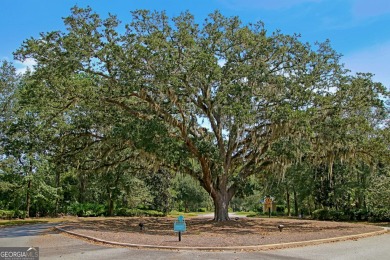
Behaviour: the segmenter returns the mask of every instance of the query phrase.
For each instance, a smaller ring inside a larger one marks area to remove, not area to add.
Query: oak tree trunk
[[[221,222],[230,220],[228,212],[230,202],[237,191],[238,187],[235,183],[229,186],[228,175],[228,171],[229,167],[225,165],[225,174],[217,177],[215,181],[212,181],[212,176],[210,168],[206,160],[202,159],[201,163],[203,166],[203,177],[200,181],[201,186],[209,193],[213,201],[214,205],[214,221]]]
[[[214,204],[214,221],[220,222],[230,220],[228,212],[230,200],[232,199],[232,195],[227,192],[229,191],[223,190],[213,193],[212,197]]]

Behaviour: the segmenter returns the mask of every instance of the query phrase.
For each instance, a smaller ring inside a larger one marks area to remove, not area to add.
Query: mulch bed
[[[187,231],[182,234],[182,241],[178,242],[178,236],[173,230],[173,226],[174,218],[114,218],[93,220],[87,219],[81,219],[76,222],[65,223],[60,227],[66,230],[108,241],[133,244],[180,247],[214,247],[247,246],[264,245],[322,239],[367,233],[382,230],[382,228],[374,226],[352,223],[329,222],[297,219],[240,218],[237,220],[232,220],[225,222],[215,222],[210,219],[195,217],[197,218],[186,218]],[[140,231],[139,223],[144,223],[144,230]],[[279,232],[278,225],[284,225],[283,231]]]

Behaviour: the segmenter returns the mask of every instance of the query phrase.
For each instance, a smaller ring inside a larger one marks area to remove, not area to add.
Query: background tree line
[[[300,42],[298,35],[285,35],[279,32],[269,34],[262,23],[243,25],[238,17],[225,17],[217,12],[211,14],[202,25],[195,23],[194,17],[188,12],[171,19],[163,13],[140,10],[132,12],[132,20],[121,35],[117,29],[120,22],[111,14],[104,20],[90,9],[74,7],[70,16],[65,18],[66,31],[43,32],[39,38],[26,40],[15,53],[16,60],[34,59],[37,63],[32,71],[19,76],[12,64],[4,61],[1,66],[1,150],[0,203],[2,209],[12,210],[19,216],[45,215],[70,212],[81,215],[135,215],[137,210],[148,209],[165,214],[173,209],[194,210],[207,207],[214,210],[216,221],[228,220],[228,207],[255,210],[262,195],[271,194],[277,198],[287,214],[310,214],[322,218],[343,218],[342,214],[355,218],[374,217],[384,219],[389,217],[389,140],[388,91],[382,84],[373,82],[371,74],[350,74],[339,61],[340,55],[331,48],[329,42],[319,43],[314,46]]]

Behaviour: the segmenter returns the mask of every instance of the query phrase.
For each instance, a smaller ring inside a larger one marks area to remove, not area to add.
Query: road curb
[[[353,235],[338,237],[305,241],[294,242],[275,244],[258,245],[248,246],[239,246],[217,247],[180,247],[168,246],[148,245],[140,244],[124,243],[109,241],[89,236],[66,230],[58,226],[53,227],[58,231],[62,232],[89,240],[115,246],[127,247],[143,249],[154,249],[177,250],[183,250],[224,251],[251,251],[249,250],[257,251],[286,248],[306,246],[327,243],[358,239],[368,237],[384,234],[390,231],[386,228],[383,228],[383,230]]]

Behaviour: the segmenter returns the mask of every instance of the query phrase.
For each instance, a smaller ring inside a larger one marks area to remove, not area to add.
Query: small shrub
[[[119,216],[138,217],[142,216],[155,217],[162,217],[166,215],[162,212],[161,212],[154,210],[133,209],[122,208],[120,208],[116,210],[116,215]]]
[[[80,217],[94,217],[104,215],[106,212],[105,206],[101,204],[89,203],[74,203],[69,206],[68,211],[71,215],[76,215]]]
[[[274,216],[285,215],[281,213],[280,214],[274,211],[271,211],[271,215],[270,213],[271,216]],[[267,211],[265,212],[259,213],[259,215],[266,216],[268,217],[269,215],[269,212]]]
[[[343,211],[340,211],[332,209],[318,209],[320,210],[315,210],[312,215],[313,219],[321,220],[325,220],[342,221],[349,220],[349,215],[344,213]]]
[[[329,210],[325,209],[318,209],[313,212],[313,218],[319,220],[329,220],[330,218]]]
[[[382,209],[374,209],[370,211],[369,215],[368,220],[374,222],[385,222],[390,221],[390,209],[380,208]]]
[[[10,219],[14,217],[15,212],[11,210],[0,210],[0,219]]]
[[[276,211],[278,214],[279,215],[283,215],[285,210],[285,206],[283,205],[277,205],[276,207]]]
[[[350,213],[350,219],[352,220],[363,221],[368,220],[368,214],[367,210],[363,209],[360,209],[352,211]]]
[[[126,209],[124,212],[124,216],[128,216],[132,217],[139,216],[143,216],[143,214],[144,210],[140,209]]]
[[[156,217],[162,217],[166,215],[162,212],[154,210],[145,210],[144,212],[145,216]]]
[[[120,216],[126,216],[126,212],[127,208],[118,208],[116,209],[115,210],[115,215]]]
[[[14,210],[14,216],[12,217],[17,218],[24,219],[26,216],[26,211],[22,210]]]

